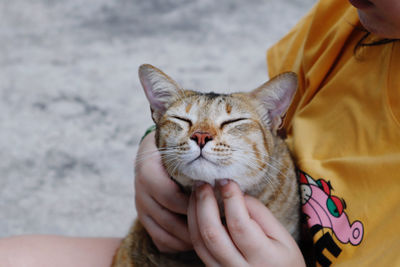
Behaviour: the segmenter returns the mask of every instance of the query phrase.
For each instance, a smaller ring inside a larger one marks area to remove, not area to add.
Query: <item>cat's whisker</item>
[[[182,162],[178,160],[177,161],[178,157],[174,157],[172,156],[169,158],[165,159],[165,162],[169,170],[168,174],[169,172],[171,175],[175,173],[175,172],[182,164]]]
[[[291,167],[280,162],[272,157],[271,155],[257,151],[258,152],[250,151],[245,151],[241,150],[244,152],[248,152],[253,153],[253,152],[264,157],[268,159],[266,162],[269,166],[273,168],[278,170],[283,169],[285,170]],[[271,161],[274,164],[278,166],[271,165],[268,161]]]
[[[146,150],[136,154],[138,155],[136,156],[140,156],[148,154],[155,153],[159,152],[166,151],[170,150],[173,151],[173,149],[178,147],[180,146],[174,146],[172,147],[162,148],[150,150]]]
[[[154,152],[152,153],[151,153],[139,155],[136,156],[135,161],[136,164],[141,163],[143,160],[152,159],[152,158],[155,159],[160,156],[158,152]]]
[[[153,158],[159,157],[164,158],[169,155],[173,155],[177,153],[173,151],[161,151],[161,152],[156,150],[156,151],[151,152],[143,154],[137,156],[135,160],[135,165],[137,165],[141,163],[146,160]]]
[[[170,148],[166,149],[162,149],[148,150],[138,153],[136,158],[139,158],[143,156],[155,154],[160,153],[160,154],[163,153],[170,151],[168,152],[173,152],[174,150],[173,148]]]
[[[254,163],[251,164],[251,162],[256,161],[261,161],[252,155],[248,155],[242,156],[245,154],[239,154],[235,156],[238,158],[245,159],[245,160],[244,164],[255,169],[259,169],[259,165],[257,165]],[[280,169],[273,165],[267,162],[265,162],[268,167],[273,169],[277,172],[284,176],[287,180],[288,178],[287,174],[281,171]],[[264,170],[264,175],[269,176],[268,172],[265,172]],[[270,182],[275,181],[272,179],[266,179]]]
[[[236,153],[235,156],[237,158],[239,158],[247,160],[246,162],[251,162],[255,165],[253,166],[258,169],[260,165],[262,165],[264,162],[250,154]],[[257,162],[259,164],[257,164],[253,162]]]
[[[258,151],[255,152],[255,151],[239,149],[235,149],[234,151],[245,152],[258,154],[258,155],[268,158],[268,160],[273,161],[274,161],[274,163],[280,166],[285,166],[286,168],[286,165],[285,165],[274,158],[269,154],[268,154]]]

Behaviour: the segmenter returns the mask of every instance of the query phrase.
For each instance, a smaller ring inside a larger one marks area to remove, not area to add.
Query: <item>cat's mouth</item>
[[[199,156],[198,156],[194,159],[188,162],[188,165],[190,165],[194,163],[200,163],[207,162],[212,164],[216,166],[219,166],[216,163],[208,159],[201,153],[200,152]]]

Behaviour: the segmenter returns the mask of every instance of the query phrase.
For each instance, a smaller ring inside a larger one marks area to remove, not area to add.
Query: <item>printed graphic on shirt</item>
[[[364,231],[363,224],[357,220],[351,223],[345,211],[346,205],[344,200],[332,194],[333,189],[329,181],[322,179],[315,180],[307,174],[299,171],[302,208],[304,214],[312,235],[315,236],[318,232],[322,232],[322,236],[315,242],[315,246],[316,260],[323,266],[329,266],[332,262],[322,253],[325,249],[337,259],[341,252],[340,243],[344,245],[349,244],[356,246],[362,242]],[[339,245],[335,240],[340,241]]]

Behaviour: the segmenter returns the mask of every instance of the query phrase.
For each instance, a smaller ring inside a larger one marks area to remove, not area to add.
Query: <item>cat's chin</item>
[[[199,158],[185,166],[185,170],[183,172],[188,179],[189,177],[189,179],[191,183],[196,180],[203,181],[210,184],[214,186],[216,178],[217,179],[222,179],[218,176],[220,176],[221,170],[221,166],[218,166],[217,164],[202,157],[203,158]]]
[[[194,160],[190,161],[185,164],[180,165],[177,171],[175,171],[175,175],[171,175],[174,179],[176,181],[184,187],[188,189],[192,188],[194,181],[202,181],[209,184],[214,187],[217,181],[223,179],[229,179],[235,181],[239,186],[243,192],[246,192],[256,184],[259,183],[264,175],[265,174],[261,173],[255,177],[250,176],[245,173],[240,165],[220,165],[205,157],[199,157]]]
[[[195,181],[202,181],[208,183],[214,187],[216,180],[228,177],[221,177],[225,172],[223,169],[223,167],[203,157],[200,157],[188,163],[183,165],[178,171],[178,176],[175,172],[175,175],[174,179],[179,183],[185,187],[191,187]]]
[[[233,174],[232,170],[224,170],[219,166],[205,163],[201,163],[201,164],[187,168],[176,177],[174,178],[178,183],[187,188],[192,188],[195,181],[201,181],[209,184],[214,188],[218,180],[225,179],[229,179],[236,182],[240,186],[241,190],[245,192],[254,185],[254,181],[250,181],[245,179],[240,179],[235,175]]]

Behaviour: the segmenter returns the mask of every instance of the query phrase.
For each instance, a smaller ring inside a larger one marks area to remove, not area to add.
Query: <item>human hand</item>
[[[155,132],[149,134],[145,137],[140,145],[136,160],[135,173],[135,199],[138,218],[151,237],[155,245],[161,252],[174,253],[192,249],[192,247],[185,215],[186,215],[188,203],[188,197],[182,193],[180,189],[169,177],[162,165],[160,155],[155,145]]]
[[[223,200],[227,227],[221,223],[219,211],[212,187],[208,184],[201,185],[191,194],[188,210],[188,217],[189,231],[194,248],[198,255],[207,266],[305,266],[303,257],[295,241],[287,231],[261,202],[252,197],[243,195],[237,184],[231,181],[223,185],[228,180],[222,180],[219,187]]]

